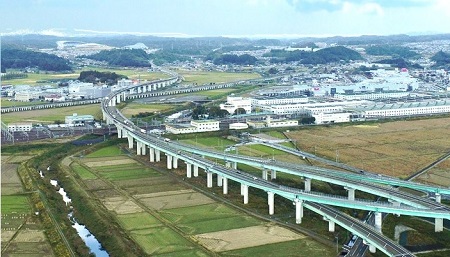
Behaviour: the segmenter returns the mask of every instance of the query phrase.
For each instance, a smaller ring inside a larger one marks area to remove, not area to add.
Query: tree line
[[[6,73],[6,69],[17,69],[32,68],[36,68],[40,70],[51,71],[71,71],[72,69],[67,60],[64,59],[55,55],[27,50],[17,49],[3,49],[1,52],[1,58],[2,68]]]

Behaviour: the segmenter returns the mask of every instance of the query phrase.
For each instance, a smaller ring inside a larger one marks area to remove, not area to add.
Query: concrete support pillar
[[[137,144],[136,153],[137,155],[141,155],[141,151],[142,145],[141,147],[142,143],[138,141],[136,142]]]
[[[160,150],[156,149],[155,150],[155,161],[157,162],[161,161],[161,157]]]
[[[435,201],[439,203],[441,203],[441,194],[437,193],[435,193]]]
[[[241,184],[240,189],[240,193],[243,197],[244,193],[244,184]]]
[[[274,213],[274,193],[272,192],[267,192],[268,196],[268,201],[269,211],[269,215],[273,215]]]
[[[137,92],[138,94],[142,92],[141,87],[137,87]]]
[[[276,171],[275,170],[271,170],[271,179],[276,179]]]
[[[306,178],[304,179],[305,187],[304,191],[306,192],[310,192],[311,190],[311,180],[310,178]]]
[[[353,188],[345,187],[345,188],[348,192],[348,200],[353,201],[355,200],[355,189]]]
[[[146,155],[146,153],[147,145],[145,143],[141,143],[141,153],[142,155]]]
[[[178,168],[178,158],[174,156],[173,157],[173,168],[176,169]]]
[[[133,147],[134,141],[133,143],[133,139],[129,134],[128,137],[129,149],[132,149]]]
[[[121,95],[117,95],[117,103],[121,103]]]
[[[267,180],[268,180],[268,171],[266,170],[262,170],[262,179]]]
[[[118,138],[122,138],[122,128],[121,130],[118,126],[117,128]]]
[[[114,97],[111,101],[111,106],[116,106],[116,98]]]
[[[191,178],[192,174],[192,164],[188,163],[186,163],[186,172],[187,172],[186,174],[187,178]]]
[[[233,169],[237,169],[237,162],[233,162]]]
[[[198,177],[198,166],[197,165],[193,165],[194,173],[194,177]]]
[[[150,162],[155,162],[155,149],[151,147],[149,149]]]
[[[217,175],[217,186],[219,187],[223,186],[222,185],[223,180],[222,182],[222,176],[218,174]]]
[[[225,166],[228,168],[231,168],[231,163],[229,162],[225,162]]]
[[[372,245],[369,245],[369,252],[374,253],[376,252],[376,247]]]
[[[294,202],[296,209],[296,224],[301,224],[303,215],[303,201],[301,200],[296,199]]]
[[[243,202],[244,204],[248,204],[248,185],[243,185],[243,194],[244,198]]]
[[[377,231],[381,233],[382,233],[382,213],[380,212],[375,212],[374,215],[375,215],[374,218],[374,226]]]
[[[206,172],[207,174],[207,187],[210,188],[213,186],[213,173],[211,172]]]
[[[443,230],[443,218],[435,218],[435,232],[442,232]]]
[[[335,232],[335,222],[330,220],[328,220],[329,224],[329,232]]]
[[[166,154],[167,165],[167,169],[172,169],[172,158],[174,157],[170,156],[172,155]]]
[[[225,177],[223,177],[223,194],[228,194],[228,179]]]

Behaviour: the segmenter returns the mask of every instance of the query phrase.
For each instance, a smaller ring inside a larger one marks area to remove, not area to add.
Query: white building
[[[350,117],[352,113],[325,113],[321,112],[323,113],[314,114],[311,116],[315,118],[315,124],[324,124],[333,123],[350,122]]]
[[[38,92],[24,91],[20,92],[20,91],[15,93],[15,98],[13,98],[17,101],[29,102],[31,100],[37,99],[39,98],[39,94]]]
[[[229,124],[229,129],[237,129],[235,130],[243,129],[247,129],[249,126],[247,124],[243,123],[233,123]]]
[[[94,117],[91,115],[78,115],[75,113],[71,116],[66,116],[65,119],[65,124],[67,124],[70,126],[83,126],[87,123],[95,122],[94,121]]]
[[[336,94],[335,93],[334,98],[338,99],[347,100],[369,100],[380,99],[393,98],[397,98],[406,97],[410,95],[410,92],[386,92],[384,93],[378,93],[358,94]]]
[[[198,133],[196,132],[220,131],[219,125],[219,121],[209,120],[192,120],[190,124],[191,125],[183,124],[166,124],[166,131],[175,134]]]
[[[128,87],[133,85],[133,81],[131,80],[122,78],[122,79],[117,82],[117,86],[120,87]]]
[[[192,120],[190,125],[196,127],[196,132],[219,131],[217,130],[220,130],[219,125],[219,121],[211,120]]]
[[[359,114],[367,119],[374,118],[399,117],[404,116],[409,116],[428,115],[435,114],[450,113],[450,100],[446,100],[434,101],[405,103],[385,104],[379,104],[368,106],[362,108],[356,109],[361,113]]]
[[[26,132],[31,131],[32,127],[32,123],[10,123],[12,124],[8,124],[8,131],[10,132],[21,131]]]
[[[220,109],[226,110],[227,111],[231,114],[233,114],[237,109],[241,108],[245,110],[247,114],[252,112],[252,105],[251,101],[253,101],[249,98],[237,97],[228,96],[227,98],[227,102],[224,104],[220,104]]]
[[[281,98],[264,97],[260,98],[251,98],[252,109],[258,108],[262,108],[266,106],[273,105],[287,104],[291,104],[308,103],[308,98],[306,97],[285,97]]]
[[[338,112],[342,110],[342,107],[350,107],[355,106],[366,105],[370,101],[363,100],[359,101],[353,101],[331,102],[321,102],[301,104],[295,104],[273,105],[264,108],[263,110],[274,114],[281,115],[297,114],[301,115],[305,115],[309,114],[312,108],[322,108],[322,112]]]

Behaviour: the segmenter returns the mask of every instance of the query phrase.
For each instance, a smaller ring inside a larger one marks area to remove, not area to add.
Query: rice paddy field
[[[3,155],[1,165],[1,252],[1,256],[54,256],[52,249],[37,216],[33,213],[31,203],[29,198],[29,194],[24,194],[20,178],[17,172],[20,162],[28,160],[31,156],[13,155]]]
[[[279,248],[295,250],[302,246],[314,256],[334,256],[333,250],[303,235],[267,221],[263,221],[232,208],[191,188],[188,184],[183,183],[168,174],[165,168],[165,156],[161,156],[162,160],[158,163],[149,163],[147,157],[142,156],[139,161],[132,159],[121,151],[117,146],[110,146],[90,153],[81,158],[75,158],[70,166],[76,176],[84,186],[86,191],[94,197],[98,198],[105,208],[114,215],[124,231],[150,256],[255,256],[273,256],[273,249]],[[202,144],[217,142],[217,138],[199,138]],[[185,165],[179,162],[179,168],[172,171],[177,174],[185,173]],[[224,139],[220,144],[225,145],[232,142]],[[142,160],[152,165],[143,165]],[[203,180],[200,176],[192,179]]]

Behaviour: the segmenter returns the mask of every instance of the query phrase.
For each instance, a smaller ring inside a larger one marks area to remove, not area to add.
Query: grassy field
[[[87,155],[86,156],[87,158],[100,157],[117,156],[122,154],[122,151],[116,146],[110,146],[108,147],[102,148],[98,150]]]
[[[193,84],[197,83],[199,85],[213,83],[218,83],[216,84],[230,82],[243,80],[260,78],[260,75],[256,73],[238,73],[218,72],[212,71],[214,72],[198,71],[187,71],[180,70],[176,71],[184,78],[183,84]]]
[[[164,103],[159,104],[153,103],[149,104],[145,104],[133,102],[128,104],[127,105],[127,106],[121,110],[121,112],[125,117],[130,118],[134,115],[147,112],[150,113],[155,113],[169,111],[180,105],[172,104],[162,104]]]
[[[334,160],[338,157],[338,161],[363,169],[387,175],[403,178],[425,167],[441,156],[449,151],[450,125],[450,118],[403,121],[398,121],[365,125],[346,125],[327,127],[312,127],[307,130],[299,130],[286,133],[291,139],[296,140],[299,149],[309,152]]]
[[[100,173],[102,177],[113,181],[118,180],[125,180],[134,179],[145,178],[155,176],[160,176],[160,174],[152,170],[147,168],[143,168],[139,169],[135,168],[136,169],[128,170],[112,171],[108,172],[104,172]]]
[[[129,214],[119,215],[117,217],[120,223],[124,228],[126,230],[138,230],[143,229],[150,228],[163,225],[159,220],[152,216],[147,213],[140,212],[138,213],[133,213]]]
[[[102,117],[101,109],[99,104],[93,104],[89,105],[84,105],[67,107],[50,109],[38,110],[27,111],[2,114],[2,121],[7,124],[17,122],[27,122],[38,123],[51,124],[55,121],[60,121],[64,122],[66,116],[70,116],[76,113],[79,115],[93,115],[95,119],[100,120]]]
[[[146,253],[153,256],[158,254],[167,253],[175,254],[180,251],[191,250],[196,246],[194,245],[172,230],[166,227],[157,227],[153,228],[134,230],[131,232],[131,236],[141,245]]]
[[[165,73],[157,72],[148,72],[144,69],[116,69],[93,67],[87,67],[80,70],[76,70],[72,73],[38,73],[40,74],[32,73],[27,73],[28,77],[19,79],[3,80],[2,83],[4,84],[19,85],[34,85],[47,84],[51,81],[61,80],[66,79],[70,79],[74,80],[78,78],[81,71],[85,71],[94,70],[104,72],[114,72],[120,75],[126,76],[130,79],[135,79],[148,80],[152,80],[165,78],[169,77]],[[41,81],[43,83],[37,83]]]
[[[49,102],[47,102],[36,101],[30,102],[14,101],[10,101],[2,98],[1,101],[1,107],[12,107],[36,105],[45,104]]]
[[[317,242],[310,239],[304,238],[304,239],[289,241],[278,243],[270,244],[259,246],[223,252],[220,254],[223,256],[232,256],[236,257],[253,256],[267,256],[280,257],[303,256],[313,257],[332,256],[336,256],[335,249],[325,248]]]
[[[96,179],[97,177],[90,171],[84,167],[77,163],[74,163],[70,166],[72,170],[76,172],[81,179]]]
[[[25,213],[29,213],[31,209],[28,201],[28,197],[27,196],[17,195],[2,195],[1,200],[1,210],[3,216],[3,214],[7,214],[18,213],[16,214]]]

